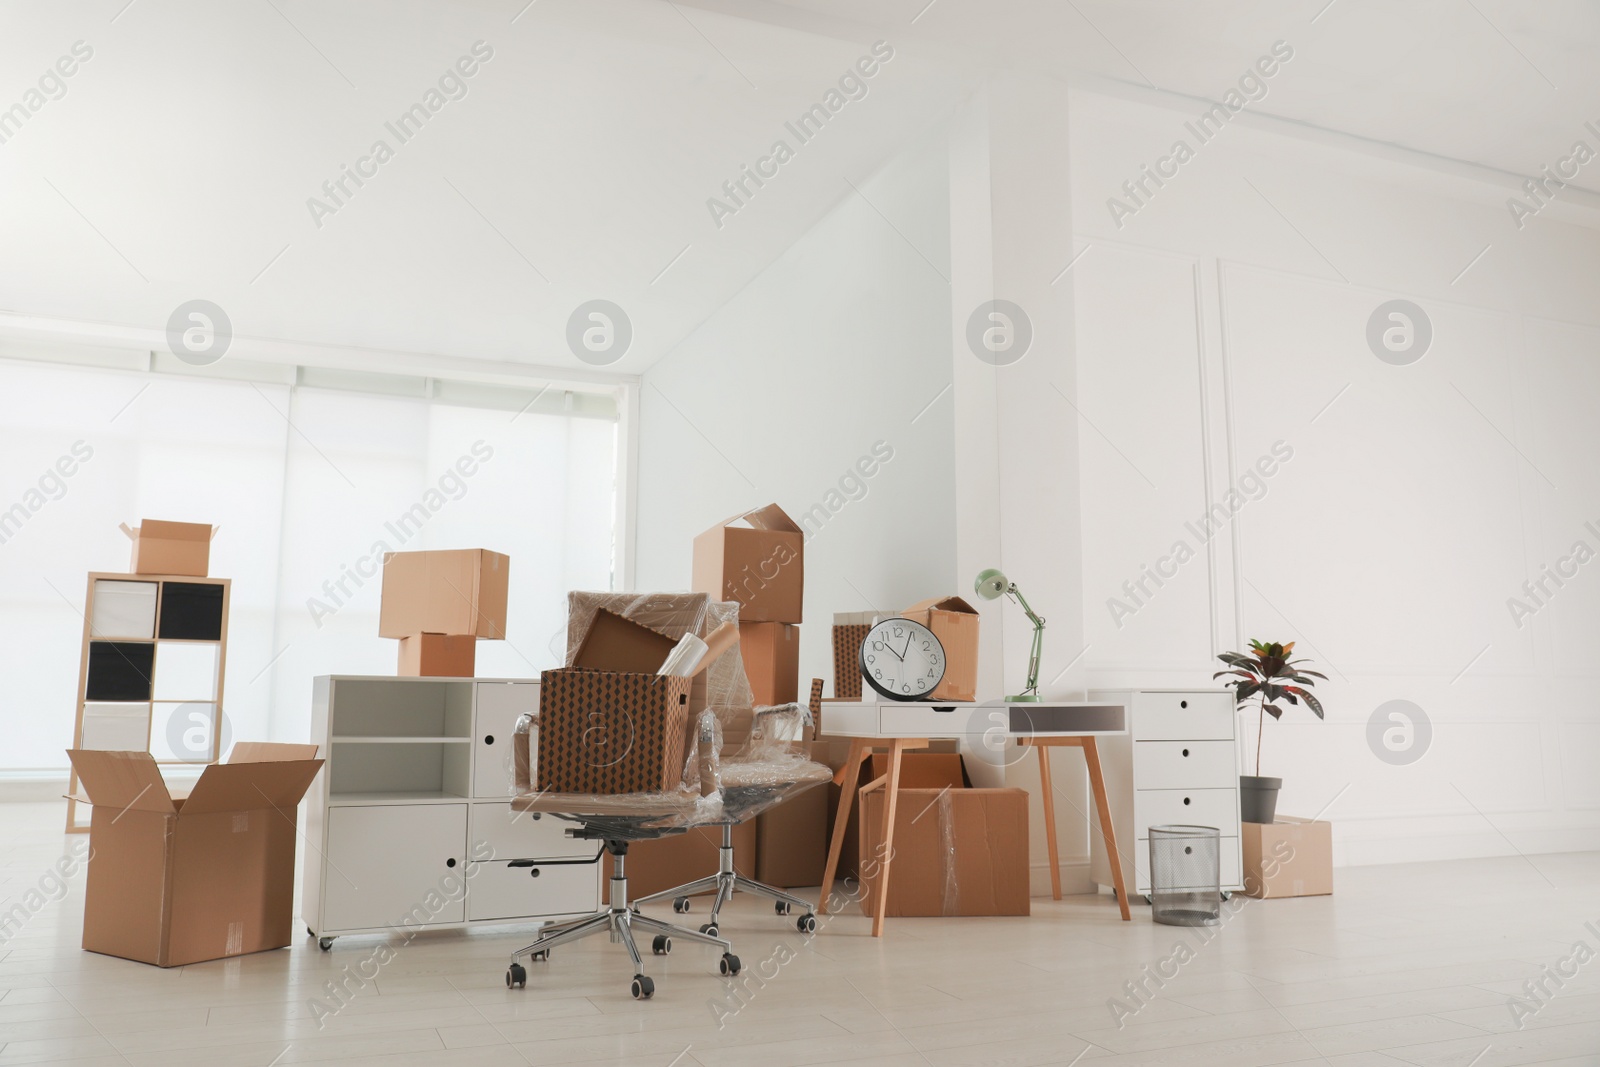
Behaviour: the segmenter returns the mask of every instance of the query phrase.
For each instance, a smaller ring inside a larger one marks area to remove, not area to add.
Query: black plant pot
[[[1240,776],[1240,804],[1242,821],[1247,822],[1270,824],[1274,819],[1278,795],[1282,782],[1282,778],[1270,777]]]

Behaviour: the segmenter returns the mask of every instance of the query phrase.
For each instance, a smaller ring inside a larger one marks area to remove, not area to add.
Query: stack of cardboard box
[[[804,535],[800,527],[775,503],[720,522],[694,539],[693,588],[718,600],[740,603],[740,648],[756,707],[799,702],[799,650],[804,584]],[[758,816],[755,878],[769,884],[785,887],[819,885],[826,858],[827,790],[808,790]]]
[[[508,595],[509,557],[483,549],[388,553],[384,560],[379,627],[380,636],[400,640],[397,674],[404,677],[474,677],[477,639],[505,639]]]

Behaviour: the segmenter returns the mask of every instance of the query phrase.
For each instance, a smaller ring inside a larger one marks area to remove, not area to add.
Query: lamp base
[[[1005,697],[1006,702],[1011,703],[1032,703],[1041,702],[1042,698],[1037,694],[1020,694],[1018,695],[1010,695]]]

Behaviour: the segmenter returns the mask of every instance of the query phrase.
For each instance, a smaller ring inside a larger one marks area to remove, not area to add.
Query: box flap
[[[177,810],[153,757],[147,752],[123,752],[72,749],[66,752],[80,781],[92,804],[97,807],[142,810],[171,814]]]
[[[294,809],[324,762],[320,759],[213,764],[204,770],[182,806],[183,816],[199,813],[255,810],[270,806],[279,809]]]
[[[917,614],[932,611],[942,611],[959,614],[978,615],[978,611],[958,595],[931,598],[920,601],[907,608],[901,613],[902,617],[910,618]]]
[[[233,747],[224,763],[232,764],[307,760],[316,759],[319,746],[313,744],[299,744],[239,741]]]
[[[725,525],[742,520],[754,529],[772,532],[784,532],[803,533],[801,529],[777,504],[773,503],[761,508],[747,512],[728,521]]]
[[[206,524],[144,519],[141,524],[130,532],[124,524],[122,528],[131,537],[135,536],[152,539],[210,542],[215,528]]]
[[[665,634],[604,608],[598,608],[571,665],[593,669],[626,673],[655,674],[678,642]]]

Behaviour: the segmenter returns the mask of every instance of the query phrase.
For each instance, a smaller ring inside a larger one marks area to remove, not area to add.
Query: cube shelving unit
[[[230,579],[206,577],[93,572],[88,575],[80,673],[77,692],[74,748],[150,752],[158,763],[188,765],[214,763],[220,758]],[[66,832],[87,833],[88,824],[77,822],[77,776],[70,774]],[[165,724],[187,707],[180,744],[172,744]]]

